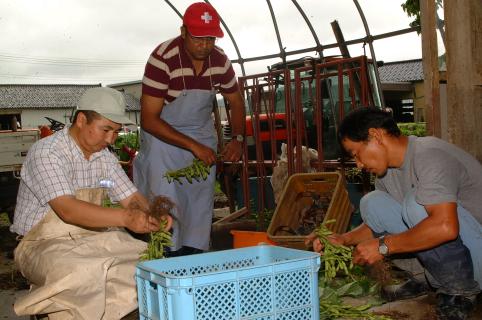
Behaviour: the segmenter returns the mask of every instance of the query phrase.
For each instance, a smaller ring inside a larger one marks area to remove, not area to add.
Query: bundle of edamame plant
[[[160,220],[160,227],[159,231],[150,233],[150,238],[147,245],[147,249],[140,255],[140,260],[144,261],[147,260],[160,259],[164,258],[165,248],[173,245],[171,239],[171,233],[164,230],[167,224],[167,220],[161,217],[165,216],[169,214],[174,205],[170,199],[164,196],[158,196],[153,198],[150,204],[149,210],[149,214],[155,217]]]
[[[164,258],[165,248],[166,247],[172,246],[171,236],[170,232],[164,231],[164,229],[167,223],[165,220],[162,220],[160,224],[161,226],[160,230],[156,232],[152,232],[150,235],[150,239],[147,245],[147,249],[141,254],[140,259],[142,261],[157,259],[161,259]]]
[[[353,268],[352,257],[352,248],[342,245],[332,244],[327,238],[333,233],[325,226],[335,222],[335,220],[328,220],[314,230],[324,247],[323,254],[321,257],[324,262],[324,278],[320,283],[320,320],[337,319],[355,319],[378,320],[390,320],[389,316],[377,315],[367,310],[374,304],[365,304],[357,306],[344,304],[341,297],[346,295],[354,297],[363,295],[364,291],[361,284],[352,273]],[[345,284],[339,288],[329,287],[334,285],[334,279],[338,272],[343,270],[345,277],[349,277],[351,282]],[[370,291],[375,291],[371,287]]]
[[[192,164],[186,167],[177,170],[171,171],[167,171],[164,175],[168,181],[169,184],[174,181],[178,181],[181,185],[182,183],[181,178],[185,178],[189,183],[193,183],[193,179],[200,182],[200,179],[206,180],[210,172],[210,166],[207,166],[204,162],[197,158],[194,158]]]
[[[353,306],[344,304],[340,301],[336,302],[323,300],[320,299],[320,320],[329,319],[353,319],[376,320],[389,320],[392,318],[385,316],[381,315],[377,315],[373,313],[367,311],[371,306],[370,304],[366,304],[358,306]]]
[[[352,249],[346,246],[342,245],[337,245],[333,244],[328,240],[328,236],[332,234],[332,232],[325,225],[333,223],[336,221],[333,219],[322,223],[315,231],[316,234],[320,240],[324,247],[323,252],[322,260],[324,261],[324,275],[326,280],[328,281],[332,279],[336,276],[337,272],[341,270],[348,276],[350,275],[350,271],[353,267],[352,258]]]

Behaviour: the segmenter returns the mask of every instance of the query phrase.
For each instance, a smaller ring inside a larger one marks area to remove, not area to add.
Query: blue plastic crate
[[[140,319],[179,320],[232,320],[236,319],[277,320],[319,320],[318,272],[320,265],[320,258],[317,253],[273,246],[261,245],[258,246],[143,262],[138,264],[136,272]]]

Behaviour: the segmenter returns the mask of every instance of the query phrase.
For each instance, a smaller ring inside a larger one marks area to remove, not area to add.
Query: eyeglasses
[[[191,40],[195,45],[199,45],[203,44],[212,45],[216,42],[217,38],[215,37],[198,37],[192,36],[188,31],[187,33]]]

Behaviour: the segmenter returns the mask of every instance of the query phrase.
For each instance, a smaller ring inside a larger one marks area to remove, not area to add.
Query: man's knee
[[[409,192],[405,197],[403,201],[403,206],[402,215],[403,219],[410,228],[416,225],[421,221],[427,217],[427,213],[424,206],[417,203],[415,199],[415,195],[413,192]]]
[[[401,214],[402,209],[401,204],[386,192],[376,190],[369,193],[362,198],[360,202],[360,209],[362,218],[365,224],[369,226],[374,233],[382,233],[386,232],[393,233],[399,233],[406,230],[406,226],[403,222]]]
[[[368,193],[361,198],[360,203],[360,211],[363,221],[369,220],[373,215],[377,215],[378,211],[380,211],[380,207],[387,197],[391,197],[387,193],[377,190],[375,190]]]

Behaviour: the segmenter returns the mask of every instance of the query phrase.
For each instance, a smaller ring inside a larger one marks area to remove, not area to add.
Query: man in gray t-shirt
[[[372,264],[386,257],[399,254],[413,254],[423,266],[428,283],[414,277],[402,285],[383,288],[382,295],[390,301],[422,295],[429,289],[435,289],[437,294],[437,313],[440,319],[464,319],[471,310],[482,285],[482,166],[475,158],[459,148],[435,137],[409,137],[402,135],[391,115],[378,109],[362,107],[350,112],[339,126],[338,137],[345,151],[353,157],[358,167],[376,175],[376,190],[364,196],[361,201],[360,206],[363,223],[352,231],[331,237],[331,242],[355,247],[352,260],[356,264]],[[321,251],[322,246],[318,239],[313,242],[314,250]]]
[[[398,168],[389,168],[384,176],[378,178],[375,183],[376,189],[389,193],[394,198],[401,203],[407,193],[414,190],[416,202],[422,205],[426,205],[450,202],[457,203],[469,211],[478,222],[482,224],[482,166],[475,158],[456,146],[434,137],[421,137],[409,136],[403,164]]]

